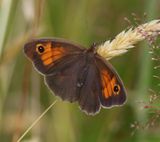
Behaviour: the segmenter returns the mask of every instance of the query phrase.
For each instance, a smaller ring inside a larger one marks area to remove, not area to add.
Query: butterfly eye
[[[37,46],[37,50],[39,54],[40,52],[40,54],[44,52],[45,50],[44,46],[40,44],[38,45]]]
[[[119,94],[120,90],[120,86],[117,84],[115,84],[113,90],[115,94]]]

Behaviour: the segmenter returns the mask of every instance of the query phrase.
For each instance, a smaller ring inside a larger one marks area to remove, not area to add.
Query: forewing
[[[33,63],[36,69],[41,73],[45,75],[50,74],[52,74],[56,68],[56,65],[62,62],[73,56],[73,60],[75,56],[81,54],[81,52],[85,49],[80,46],[72,43],[61,39],[37,39],[39,40],[34,40],[25,44],[24,49],[24,51],[27,56]],[[37,49],[37,46],[42,46],[44,47],[44,51],[43,53],[39,53]]]
[[[97,65],[99,70],[100,77],[100,81],[102,92],[99,97],[100,99],[100,101],[103,107],[110,107],[118,105],[122,105],[125,102],[126,98],[126,92],[122,81],[118,75],[115,70],[111,65],[110,63],[104,60],[100,57],[97,57],[96,62]]]

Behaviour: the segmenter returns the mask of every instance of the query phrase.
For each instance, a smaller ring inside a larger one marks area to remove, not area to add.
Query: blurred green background
[[[109,39],[113,39],[115,35],[130,26],[124,19],[126,17],[131,20],[131,24],[135,23],[133,13],[137,14],[137,19],[140,23],[159,18],[160,8],[160,0],[70,0],[0,0],[0,142],[16,142],[17,139],[48,106],[56,99],[47,88],[44,84],[43,77],[34,70],[31,64],[26,58],[23,53],[23,46],[28,39],[42,37],[61,37],[89,47],[94,42],[103,42]],[[160,130],[159,123],[147,129],[140,129],[133,133],[136,129],[131,128],[131,124],[137,121],[145,124],[151,117],[149,111],[141,108],[144,106],[138,101],[148,101],[150,93],[148,91],[151,87],[155,92],[159,92],[158,80],[153,78],[153,75],[159,75],[157,70],[152,69],[156,63],[151,60],[151,56],[148,52],[150,48],[146,42],[141,42],[133,49],[126,54],[111,60],[111,62],[114,66],[124,82],[128,93],[128,102],[122,107],[118,107],[110,109],[102,109],[98,115],[94,116],[88,116],[79,110],[78,105],[60,101],[44,116],[30,132],[26,135],[22,141],[29,142],[117,142],[160,142]],[[147,16],[143,16],[145,12]]]

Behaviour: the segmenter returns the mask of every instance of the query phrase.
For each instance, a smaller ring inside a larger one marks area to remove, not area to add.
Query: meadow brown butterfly
[[[46,85],[50,88],[53,93],[58,96],[63,100],[71,102],[78,102],[81,109],[88,114],[94,115],[94,114],[98,113],[101,107],[108,108],[121,105],[125,102],[126,98],[126,92],[123,83],[115,70],[109,62],[102,57],[96,52],[97,47],[95,44],[88,49],[84,48],[83,46],[77,45],[63,39],[35,39],[25,44],[24,48],[24,52],[26,55],[32,62],[35,67],[44,77]]]

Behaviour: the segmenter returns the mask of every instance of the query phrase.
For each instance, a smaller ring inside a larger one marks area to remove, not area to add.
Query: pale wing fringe
[[[116,56],[118,56],[127,52],[129,50],[127,49],[133,48],[135,44],[143,40],[148,38],[146,37],[150,37],[151,38],[159,35],[160,33],[160,20],[153,20],[149,22],[138,26],[139,27],[133,28],[128,29],[130,30],[124,31],[123,31],[116,36],[112,41],[109,40],[105,42],[97,47],[97,53],[101,56],[107,60],[108,60]]]

